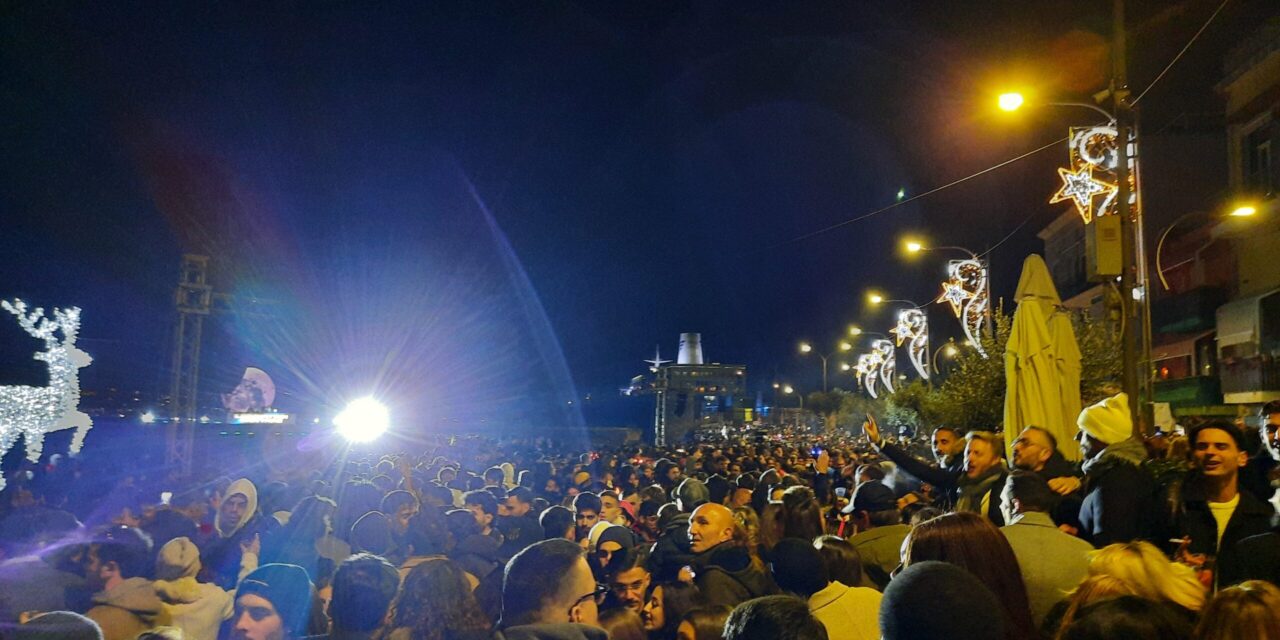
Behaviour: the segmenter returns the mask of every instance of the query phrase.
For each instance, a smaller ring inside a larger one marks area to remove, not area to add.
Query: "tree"
[[[934,421],[933,426],[952,426],[963,430],[980,429],[992,430],[1003,421],[1005,390],[1005,374],[1004,353],[1012,327],[1012,317],[1004,313],[1002,307],[994,312],[995,335],[983,332],[980,343],[990,357],[985,358],[972,348],[961,348],[945,381],[926,401],[928,418]]]
[[[809,394],[806,399],[806,407],[823,418],[825,428],[828,432],[835,430],[837,422],[837,415],[843,401],[843,392],[837,389],[829,392],[820,392],[816,391]]]

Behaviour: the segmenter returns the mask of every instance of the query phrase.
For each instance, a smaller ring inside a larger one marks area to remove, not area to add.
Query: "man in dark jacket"
[[[1169,528],[1170,536],[1185,540],[1185,553],[1215,556],[1215,587],[1227,587],[1245,579],[1245,564],[1251,560],[1238,552],[1237,544],[1246,538],[1268,532],[1274,510],[1240,486],[1240,473],[1247,461],[1247,454],[1244,450],[1244,434],[1234,425],[1223,420],[1203,424],[1191,429],[1188,435],[1195,468],[1182,484],[1171,487],[1173,511]],[[1180,545],[1174,544],[1170,551],[1177,552]]]
[[[1262,448],[1256,455],[1250,458],[1248,464],[1242,469],[1240,477],[1241,486],[1263,501],[1270,501],[1275,492],[1275,488],[1280,481],[1280,401],[1273,401],[1264,405],[1259,413]]]
[[[607,640],[608,634],[598,626],[598,607],[608,590],[596,584],[581,547],[567,540],[556,538],[532,544],[512,558],[506,565],[502,593],[502,612],[495,638],[499,640]]]
[[[240,478],[231,483],[219,505],[215,518],[213,535],[199,545],[201,549],[201,560],[206,580],[226,589],[234,588],[239,575],[242,555],[242,545],[251,542],[255,535],[264,540],[281,527],[274,518],[262,516],[258,511],[257,491],[255,485],[246,478]]]
[[[999,492],[1007,475],[998,438],[989,432],[972,432],[960,441],[964,445],[961,466],[955,470],[934,467],[917,460],[902,450],[883,441],[874,419],[870,417],[864,425],[864,430],[874,445],[908,472],[925,482],[932,484],[947,495],[948,508],[984,514],[997,526],[1003,526],[1004,522],[999,507]],[[935,456],[940,450],[935,445]],[[939,440],[935,430],[935,443]]]
[[[1150,537],[1149,524],[1154,518],[1155,483],[1150,474],[1140,466],[1147,456],[1144,446],[1131,438],[1133,430],[1126,394],[1119,393],[1083,410],[1078,419],[1080,448],[1084,459],[1082,469],[1085,473],[1083,501],[1080,512],[1080,536],[1089,541],[1096,547]]]
[[[696,584],[709,605],[735,606],[747,600],[777,592],[777,588],[760,560],[752,556],[746,546],[746,535],[740,531],[731,511],[722,505],[708,503],[696,508],[690,518],[688,532],[691,549],[696,554],[692,568]]]
[[[932,485],[940,492],[938,496],[939,506],[950,509],[958,498],[958,490],[957,480],[963,474],[965,458],[964,454],[965,440],[958,432],[950,427],[937,427],[932,436],[932,447],[937,464],[933,465],[916,458],[900,446],[886,442],[880,433],[874,418],[868,416],[868,420],[864,425],[864,430],[873,446],[882,454],[915,478]]]

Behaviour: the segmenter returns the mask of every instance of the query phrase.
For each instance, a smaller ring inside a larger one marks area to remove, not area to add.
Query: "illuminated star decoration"
[[[894,342],[886,339],[877,339],[872,344],[872,349],[879,363],[879,379],[890,395],[894,393],[893,379],[896,375],[896,363]]]
[[[897,345],[901,346],[905,340],[908,344],[908,352],[910,360],[922,379],[930,379],[928,367],[927,356],[929,350],[928,341],[928,322],[926,314],[919,309],[905,309],[899,312],[897,327],[890,331],[897,339]]]
[[[858,380],[862,383],[870,396],[874,399],[878,397],[876,390],[876,385],[878,369],[880,365],[877,354],[873,353],[868,353],[859,356],[855,369]]]
[[[942,283],[943,292],[936,302],[949,302],[955,315],[960,318],[963,304],[969,299],[973,297],[973,294],[965,289],[963,284],[952,280]]]
[[[76,429],[70,445],[70,452],[74,454],[80,451],[92,421],[88,415],[78,410],[80,395],[78,370],[93,361],[89,355],[75,346],[79,326],[80,308],[54,309],[52,321],[40,307],[28,314],[26,302],[16,299],[12,301],[0,301],[0,306],[18,318],[18,324],[30,335],[44,342],[44,350],[36,353],[34,358],[46,362],[50,379],[48,386],[40,387],[20,385],[0,386],[0,458],[10,450],[21,435],[25,440],[27,460],[38,462],[42,453],[44,436],[49,432],[72,428]],[[0,474],[0,490],[4,489],[5,479]],[[61,340],[56,334],[61,331]]]
[[[1086,165],[1075,171],[1059,167],[1058,172],[1063,181],[1063,185],[1059,190],[1050,200],[1050,204],[1069,200],[1073,201],[1074,205],[1086,224],[1090,223],[1094,216],[1094,198],[1098,196],[1104,196],[1104,204],[1101,211],[1105,212],[1105,208],[1118,191],[1117,185],[1098,180],[1093,177],[1093,169],[1092,165]]]

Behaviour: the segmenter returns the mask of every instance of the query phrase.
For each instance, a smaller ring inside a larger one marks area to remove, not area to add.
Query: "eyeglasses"
[[[597,605],[603,604],[606,596],[610,590],[609,586],[597,583],[593,591],[577,599],[570,608],[571,610],[581,604],[588,599],[594,599]]]

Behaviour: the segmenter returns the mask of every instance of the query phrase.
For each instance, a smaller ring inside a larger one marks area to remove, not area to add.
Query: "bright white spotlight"
[[[144,424],[151,424],[155,423],[156,419],[156,415],[151,411],[147,411],[140,415],[140,421]]]
[[[369,442],[376,439],[388,429],[389,423],[389,413],[386,407],[371,397],[365,397],[353,401],[340,413],[334,419],[334,424],[340,435],[351,442],[360,443]]]

